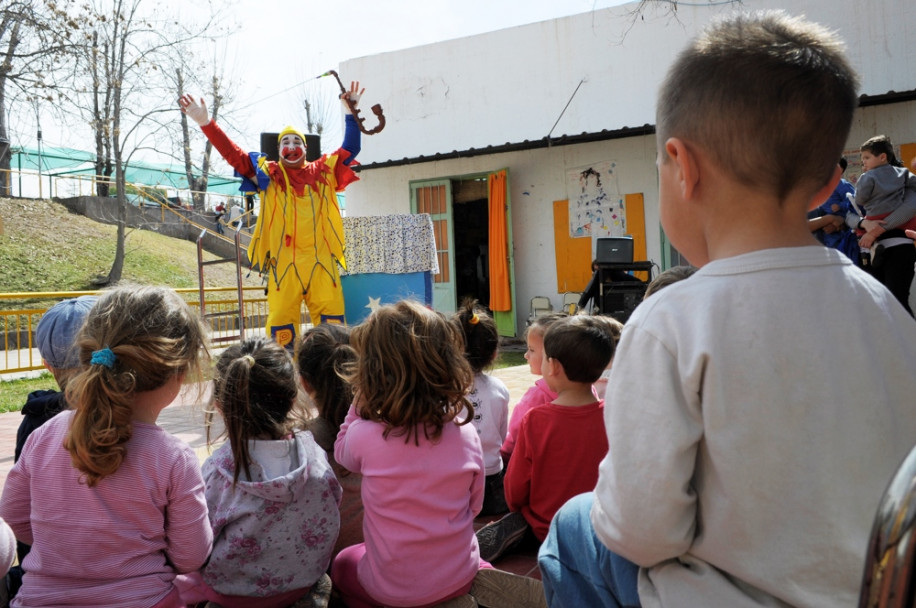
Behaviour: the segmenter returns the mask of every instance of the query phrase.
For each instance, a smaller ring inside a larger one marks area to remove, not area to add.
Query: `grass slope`
[[[0,198],[0,220],[3,230],[0,236],[0,292],[22,292],[95,290],[90,281],[95,276],[107,274],[114,257],[116,226],[99,223],[69,211],[61,205],[46,200],[12,199]],[[161,284],[176,287],[198,287],[196,244],[149,231],[129,230],[126,243],[127,251],[123,279],[142,284]],[[56,387],[52,375],[44,374],[40,377],[0,382],[0,413],[20,410],[29,391]],[[230,263],[207,267],[207,286],[233,286],[235,281],[234,268]],[[0,309],[48,306],[55,303],[29,298],[0,301]],[[523,352],[503,351],[495,363],[496,368],[525,364]],[[245,280],[246,285],[256,286],[261,283],[256,274]],[[205,253],[205,259],[214,259],[213,255]]]
[[[46,200],[0,198],[0,219],[3,229],[0,239],[0,292],[72,291],[98,289],[91,284],[93,277],[107,275],[114,258],[116,233],[116,226],[99,223],[69,211],[62,205]],[[172,238],[150,231],[128,229],[126,240],[126,255],[122,280],[143,284],[167,285],[176,288],[198,286],[196,243]],[[208,266],[205,277],[207,286],[235,286],[235,272],[232,263]],[[35,304],[34,300],[0,301],[0,308],[15,308]],[[244,282],[255,287],[261,283],[254,273]],[[205,259],[214,259],[213,255],[205,252]]]
[[[90,282],[95,276],[107,274],[114,258],[116,226],[96,222],[83,216],[69,212],[64,206],[47,200],[13,199],[0,199],[0,293],[97,290]],[[148,231],[128,229],[123,280],[141,284],[166,285],[177,288],[198,286],[197,255],[196,244]],[[15,411],[21,408],[28,393],[34,390],[57,387],[49,373],[39,377],[0,382],[0,412]],[[205,276],[207,287],[235,286],[235,271],[232,263],[209,266]],[[0,299],[0,309],[43,308],[56,302],[25,297],[14,299]],[[261,280],[254,274],[245,281],[245,285],[258,286]],[[205,252],[205,259],[215,259],[213,255]]]

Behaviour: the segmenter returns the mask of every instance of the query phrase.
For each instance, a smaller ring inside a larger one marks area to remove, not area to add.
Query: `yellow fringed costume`
[[[248,250],[248,260],[267,276],[268,315],[266,325],[267,331],[280,345],[289,346],[293,344],[299,329],[301,304],[304,299],[313,323],[345,323],[344,302],[338,267],[346,268],[342,219],[336,193],[359,178],[344,162],[355,154],[343,147],[301,167],[290,167],[255,154],[247,155],[227,138],[215,123],[211,122],[202,129],[227,161],[243,176],[256,183],[261,198],[259,215]],[[290,133],[302,136],[289,126],[279,136]],[[348,129],[344,147],[352,132]]]

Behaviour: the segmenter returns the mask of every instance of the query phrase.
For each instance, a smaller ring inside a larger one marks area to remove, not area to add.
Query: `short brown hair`
[[[821,25],[777,11],[768,11],[717,20],[677,57],[660,89],[657,113],[657,135],[660,148],[669,137],[681,137],[703,148],[717,164],[739,182],[776,195],[781,201],[800,186],[814,192],[830,180],[846,142],[857,103],[858,79],[844,55],[841,41]]]
[[[570,381],[591,384],[598,380],[613,356],[615,348],[615,342],[611,323],[596,316],[578,315],[559,320],[550,326],[544,337],[545,357],[557,360],[563,367],[566,376]]]
[[[644,296],[644,300],[650,297],[650,296],[666,287],[692,276],[697,270],[694,266],[681,265],[672,267],[661,273],[648,284]]]
[[[887,135],[877,135],[866,140],[860,147],[860,151],[867,151],[877,157],[881,154],[885,154],[889,165],[902,167],[902,163],[897,159],[892,142]]]

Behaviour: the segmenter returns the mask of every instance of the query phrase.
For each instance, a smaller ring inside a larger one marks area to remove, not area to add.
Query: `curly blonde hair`
[[[385,425],[384,437],[404,435],[406,443],[413,439],[418,446],[421,431],[427,440],[436,440],[441,434],[443,427],[465,413],[459,424],[466,424],[473,419],[472,407],[465,396],[473,382],[473,371],[463,355],[464,346],[461,332],[444,315],[411,301],[402,301],[395,304],[381,307],[351,332],[351,342],[358,355],[356,369],[352,377],[360,416],[364,419],[376,421]]]
[[[121,285],[103,294],[91,310],[76,340],[81,371],[66,384],[66,400],[75,411],[63,446],[70,452],[73,466],[80,471],[86,484],[91,487],[118,470],[126,454],[126,444],[132,435],[133,399],[135,394],[158,389],[177,375],[200,379],[202,367],[209,356],[205,330],[198,315],[171,289],[160,287]],[[106,349],[110,351],[108,361],[100,364],[92,355]]]

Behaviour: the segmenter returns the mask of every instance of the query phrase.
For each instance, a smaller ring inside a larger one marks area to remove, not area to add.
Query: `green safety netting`
[[[95,157],[93,153],[67,148],[44,146],[40,149],[24,147],[12,147],[11,167],[20,170],[34,170],[50,176],[81,175],[93,175]],[[139,185],[154,186],[184,190],[188,190],[188,182],[183,169],[176,169],[169,165],[138,161],[131,161],[125,171],[125,178],[128,183]],[[211,174],[209,178],[207,192],[231,195],[238,194],[240,178],[220,176]]]

